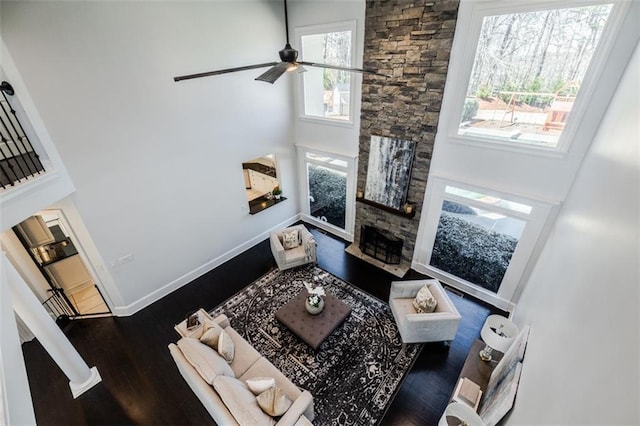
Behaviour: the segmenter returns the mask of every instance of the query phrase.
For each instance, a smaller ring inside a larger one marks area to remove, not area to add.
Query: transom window
[[[353,79],[350,72],[316,67],[305,67],[302,76],[302,85],[301,116],[308,118],[341,122],[352,122],[353,110]],[[355,35],[355,21],[335,24],[298,28],[302,61],[315,62],[345,67],[351,67],[354,61],[353,33]]]

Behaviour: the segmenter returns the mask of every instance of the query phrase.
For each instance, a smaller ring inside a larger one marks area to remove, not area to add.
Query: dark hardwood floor
[[[275,267],[267,239],[261,243],[130,317],[79,320],[66,330],[67,336],[90,366],[97,366],[103,381],[74,401],[71,396],[67,379],[37,341],[25,343],[23,349],[37,421],[39,425],[206,425],[215,424],[181,376],[168,352],[167,345],[178,340],[173,325],[183,319],[185,314],[200,307],[211,309]],[[467,297],[451,296],[463,317],[457,336],[450,346],[439,343],[426,344],[398,392],[383,420],[383,425],[435,425],[444,409],[473,340],[479,337],[479,331],[486,317],[497,310]],[[319,266],[348,282],[383,300],[388,300],[390,282],[397,278],[345,253],[347,243],[309,227],[317,240]],[[424,277],[411,270],[404,279],[414,279]]]

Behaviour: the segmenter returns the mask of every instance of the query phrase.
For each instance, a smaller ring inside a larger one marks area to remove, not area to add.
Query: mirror
[[[255,214],[283,200],[281,196],[279,181],[277,177],[275,155],[271,154],[257,158],[242,163],[247,200],[249,204],[250,214]]]

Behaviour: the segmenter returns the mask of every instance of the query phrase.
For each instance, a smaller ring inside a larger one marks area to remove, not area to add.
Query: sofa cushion
[[[200,375],[205,382],[212,384],[215,378],[220,375],[232,377],[235,377],[234,372],[225,360],[214,350],[208,346],[202,343],[197,339],[184,337],[180,339],[177,344],[186,359]]]
[[[281,416],[288,410],[292,403],[291,399],[278,387],[271,387],[256,397],[258,404],[263,411],[270,416],[275,417]]]
[[[289,263],[301,261],[307,259],[307,254],[303,246],[299,246],[292,249],[287,250],[286,249],[284,253],[286,262]]]
[[[282,244],[284,249],[287,250],[295,248],[299,246],[299,233],[298,229],[292,229],[294,230],[285,231],[281,234],[282,236]]]
[[[230,365],[236,377],[239,378],[261,357],[260,353],[254,348],[231,327],[227,327],[224,329],[234,343],[234,356],[233,361]],[[261,376],[267,376],[274,377],[271,374],[264,374]]]
[[[245,381],[248,387],[254,395],[258,395],[263,392],[270,388],[275,386],[275,379],[272,377],[256,377],[254,378],[250,378]]]
[[[435,310],[437,305],[437,301],[430,291],[428,285],[425,284],[417,293],[415,298],[413,302],[414,307],[418,313],[431,313]]]
[[[233,362],[235,351],[233,342],[227,333],[223,329],[220,333],[217,346],[218,353],[229,363]]]
[[[271,417],[262,411],[253,393],[240,381],[234,378],[225,376],[217,376],[213,383],[214,388],[221,398],[227,408],[240,425],[274,425],[275,423]]]

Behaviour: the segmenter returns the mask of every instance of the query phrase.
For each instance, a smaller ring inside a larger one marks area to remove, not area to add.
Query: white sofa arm
[[[313,405],[313,397],[308,391],[304,390],[300,396],[294,401],[287,411],[276,424],[278,426],[291,426],[295,424],[303,413],[311,422],[314,418]]]
[[[279,238],[277,233],[273,232],[270,235],[270,242],[271,250],[276,261],[278,265],[285,264],[285,250]]]

